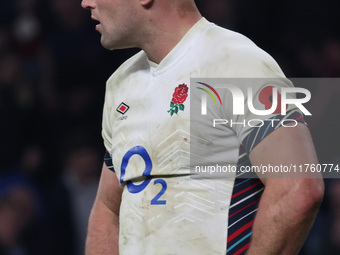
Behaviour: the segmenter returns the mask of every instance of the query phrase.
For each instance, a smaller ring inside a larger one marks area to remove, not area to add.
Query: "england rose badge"
[[[170,103],[170,110],[167,112],[172,116],[175,112],[177,115],[179,110],[184,111],[185,106],[184,106],[183,102],[184,103],[188,96],[188,89],[187,85],[183,83],[176,87],[174,92],[173,95],[172,99]]]

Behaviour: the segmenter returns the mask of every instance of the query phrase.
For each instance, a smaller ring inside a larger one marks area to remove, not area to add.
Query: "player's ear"
[[[145,8],[150,8],[152,5],[154,0],[139,0],[140,4]]]

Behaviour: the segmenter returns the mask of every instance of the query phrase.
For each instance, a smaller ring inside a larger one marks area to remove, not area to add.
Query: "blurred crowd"
[[[100,36],[95,30],[88,11],[81,9],[79,0],[2,0],[0,11],[0,192],[0,255],[33,255],[48,254],[79,255],[83,253],[88,217],[96,193],[104,152],[101,136],[101,119],[106,79],[122,62],[137,51],[136,49],[109,52],[100,46]],[[339,14],[340,2],[328,0],[321,1],[265,0],[253,1],[237,0],[196,0],[201,12],[209,20],[225,27],[245,34],[273,56],[277,60],[288,77],[340,77],[340,19]],[[340,164],[340,143],[338,110],[340,106],[340,86],[331,86],[326,88],[318,87],[312,89],[314,103],[310,125],[320,162]],[[301,254],[308,255],[340,255],[340,179],[326,180],[326,196],[314,226]]]

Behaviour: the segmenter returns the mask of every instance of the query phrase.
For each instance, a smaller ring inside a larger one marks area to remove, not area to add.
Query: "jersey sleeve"
[[[285,109],[281,109],[282,93],[282,88],[290,88],[294,87],[290,80],[285,78],[279,78],[275,79],[247,79],[242,82],[240,86],[245,96],[245,100],[244,115],[233,115],[232,119],[235,124],[233,128],[236,133],[241,145],[242,144],[248,155],[254,147],[273,131],[282,126],[285,128],[293,128],[298,122],[305,123],[304,117],[299,109],[294,105],[288,104]],[[287,93],[286,98],[291,99],[296,98],[295,93]],[[256,110],[264,112],[265,111],[273,112],[271,114],[261,115],[255,112]],[[251,88],[251,93],[249,92],[249,88]]]
[[[302,123],[307,125],[304,118],[302,113],[298,109],[293,109],[288,112],[286,116],[277,115],[268,120],[264,121],[263,125],[256,127],[249,131],[245,138],[243,140],[241,144],[245,150],[248,155],[249,155],[253,148],[254,148],[267,136],[278,128],[283,126],[283,120],[285,126],[292,125],[296,125],[296,123]],[[285,128],[291,128],[290,126]]]
[[[110,110],[109,110],[107,97],[106,96],[103,110],[102,129],[102,136],[106,150],[109,152],[111,149],[112,145],[111,143],[112,135],[110,121]]]
[[[102,136],[106,150],[106,152],[104,158],[104,162],[109,169],[113,171],[114,171],[114,169],[112,161],[112,157],[110,153],[112,150],[112,133],[111,128],[110,109],[109,105],[110,105],[108,94],[106,94],[105,99],[103,110],[102,129]]]
[[[112,158],[108,151],[106,151],[104,157],[104,162],[109,169],[114,172],[115,172],[115,170],[113,166],[112,159]]]

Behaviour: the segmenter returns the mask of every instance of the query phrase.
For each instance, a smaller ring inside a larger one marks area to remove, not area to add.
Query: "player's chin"
[[[119,41],[111,40],[105,40],[105,39],[102,35],[101,42],[102,46],[106,49],[111,50],[113,50],[122,49],[130,48],[133,47],[125,43],[123,43]]]
[[[105,38],[102,34],[101,40],[101,44],[104,48],[108,50],[112,50],[116,49],[113,44],[110,40],[105,40]]]

